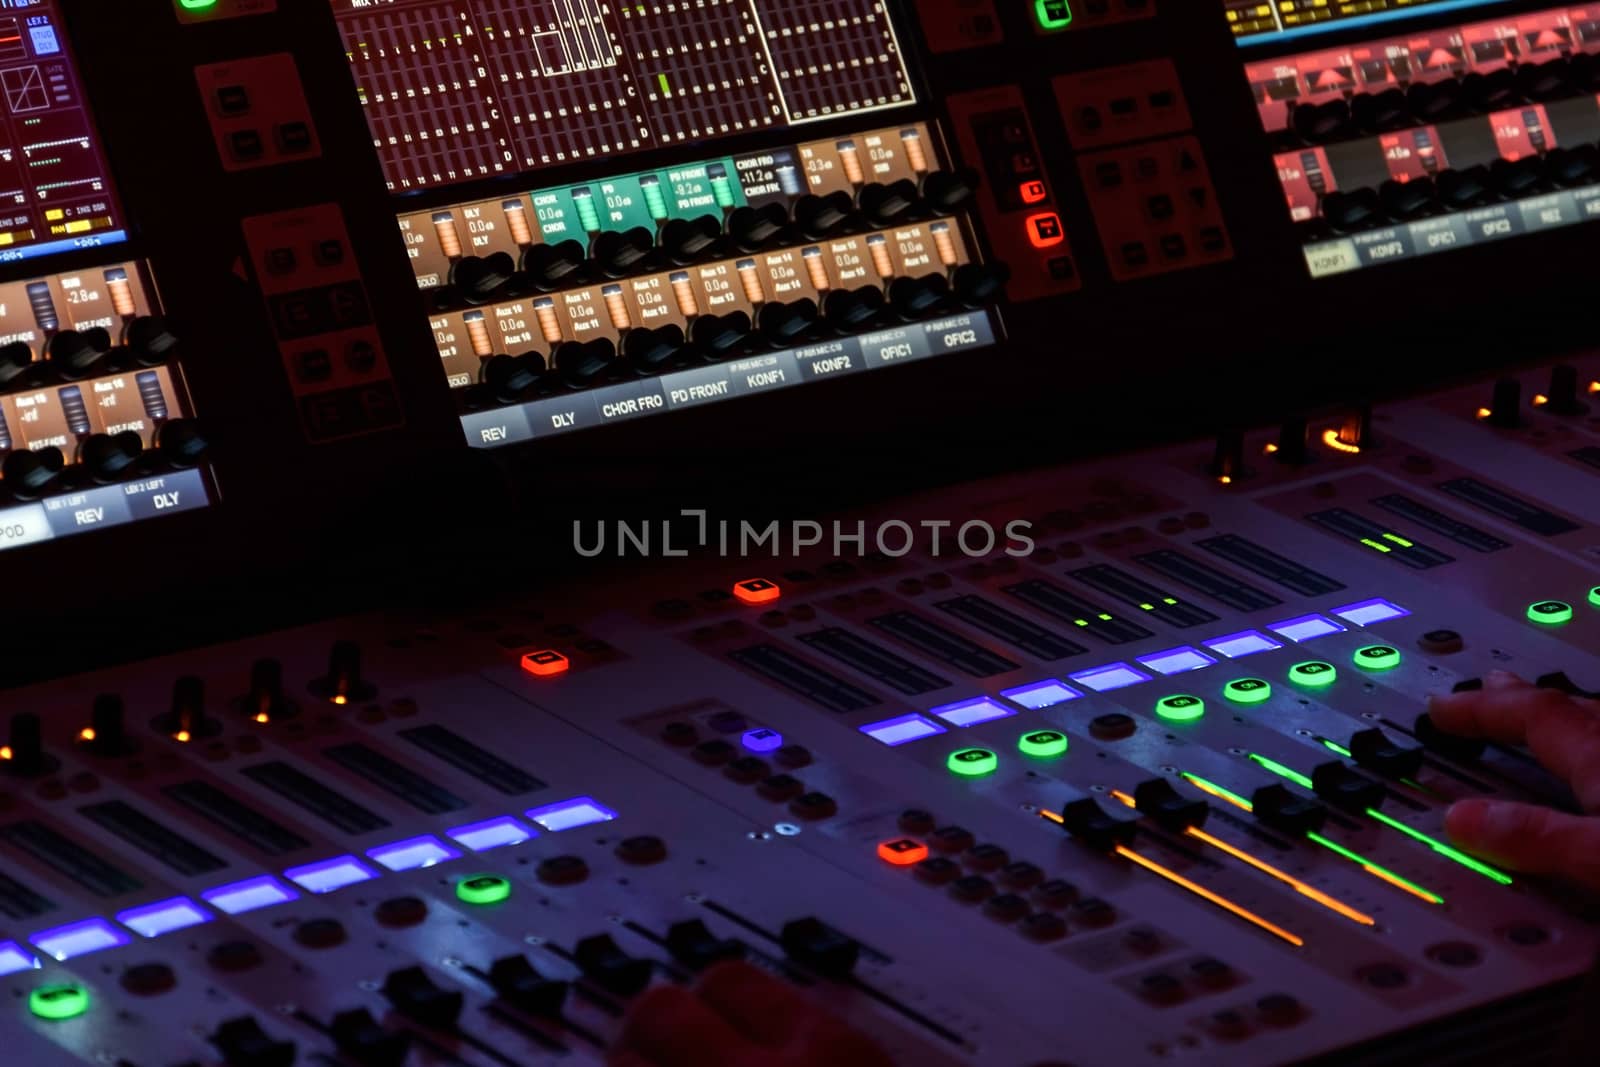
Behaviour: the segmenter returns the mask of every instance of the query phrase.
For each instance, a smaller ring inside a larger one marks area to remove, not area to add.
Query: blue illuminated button
[[[1224,686],[1224,694],[1227,699],[1235,703],[1248,705],[1266,702],[1271,696],[1271,686],[1268,681],[1258,678],[1249,677],[1232,680]]]
[[[16,942],[0,943],[0,977],[27,970],[38,969],[42,966],[39,960]]]
[[[116,917],[119,922],[146,938],[153,938],[178,930],[210,921],[213,917],[196,903],[184,896],[119,912]]]
[[[583,796],[525,811],[525,816],[547,831],[554,833],[616,819],[617,813],[589,797]]]
[[[783,745],[783,736],[776,731],[765,728],[758,728],[747,731],[742,735],[741,742],[746,749],[758,753],[766,753],[774,751]]]
[[[1385,645],[1373,645],[1358,649],[1353,655],[1353,661],[1359,667],[1369,670],[1387,670],[1399,666],[1402,657],[1398,649]]]
[[[998,766],[998,759],[994,752],[981,748],[966,748],[952,753],[947,760],[947,766],[950,771],[960,776],[973,777],[981,776],[994,772]]]
[[[1172,722],[1191,722],[1199,719],[1206,713],[1203,699],[1192,695],[1180,694],[1164,697],[1157,701],[1155,707],[1156,714],[1162,719]]]
[[[1317,688],[1329,686],[1336,680],[1337,672],[1333,665],[1324,661],[1307,661],[1293,665],[1288,671],[1290,680],[1300,685]]]
[[[1529,620],[1544,625],[1555,625],[1565,623],[1573,618],[1573,610],[1570,604],[1555,600],[1546,600],[1529,605],[1526,613]]]

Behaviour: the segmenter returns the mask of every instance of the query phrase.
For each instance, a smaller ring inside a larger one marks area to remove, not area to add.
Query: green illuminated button
[[[1354,653],[1353,660],[1358,667],[1370,670],[1387,670],[1398,666],[1401,661],[1401,654],[1397,648],[1385,645],[1375,645],[1361,648]]]
[[[219,0],[179,0],[180,5],[183,9],[193,11],[200,11],[207,10],[216,6]]]
[[[508,879],[495,875],[479,875],[465,879],[457,884],[456,890],[458,898],[463,902],[475,905],[487,905],[503,902],[511,896],[512,884]]]
[[[1573,618],[1573,610],[1570,604],[1555,600],[1548,600],[1532,604],[1527,609],[1527,616],[1530,621],[1547,625],[1565,624]]]
[[[68,983],[42,986],[33,990],[29,997],[29,1006],[32,1014],[41,1019],[56,1021],[74,1018],[88,1011],[90,1004],[89,992],[81,986]]]
[[[1045,29],[1054,30],[1064,28],[1072,22],[1073,18],[1069,0],[1035,0],[1036,17],[1040,26]]]
[[[1313,687],[1325,687],[1334,683],[1337,674],[1336,669],[1332,664],[1322,661],[1307,661],[1292,666],[1289,671],[1290,680],[1301,685]]]
[[[948,757],[947,766],[953,773],[964,776],[980,776],[994,772],[998,766],[998,758],[994,752],[981,748],[968,748],[954,752]]]
[[[1157,701],[1155,708],[1157,715],[1164,720],[1176,722],[1186,722],[1200,719],[1206,713],[1203,699],[1190,695],[1173,695],[1164,697]]]
[[[1022,735],[1018,743],[1019,750],[1026,755],[1039,758],[1051,758],[1061,756],[1068,751],[1068,739],[1063,733],[1052,730],[1037,730]]]
[[[1224,689],[1224,694],[1230,701],[1241,704],[1256,704],[1264,702],[1271,698],[1271,686],[1267,681],[1257,678],[1240,678],[1227,683]]]
[[[1587,598],[1590,605],[1600,607],[1600,585],[1592,588],[1588,591]]]

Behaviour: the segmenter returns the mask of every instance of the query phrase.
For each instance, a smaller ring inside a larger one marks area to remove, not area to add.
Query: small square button
[[[1103,188],[1114,188],[1120,186],[1124,180],[1120,164],[1115,161],[1105,161],[1097,164],[1095,168],[1096,183]]]
[[[303,383],[312,383],[326,381],[331,377],[332,371],[330,355],[325,349],[314,349],[299,353],[296,357],[295,373],[297,380]]]
[[[528,673],[541,677],[550,677],[566,672],[571,664],[568,658],[555,650],[546,649],[524,654],[521,659],[522,668]]]
[[[321,266],[333,266],[341,264],[345,257],[345,249],[341,240],[331,239],[319,242],[315,247],[314,254],[315,261]]]
[[[1209,253],[1217,253],[1222,251],[1226,248],[1227,240],[1225,233],[1220,227],[1212,226],[1206,226],[1199,229],[1199,242],[1202,249]]]
[[[229,149],[236,160],[247,161],[258,159],[262,156],[264,149],[263,143],[259,132],[253,129],[235,131],[230,134],[228,139]]]
[[[1147,209],[1151,218],[1158,221],[1166,220],[1172,217],[1175,211],[1174,203],[1168,194],[1158,194],[1147,199]]]
[[[1180,260],[1187,257],[1188,251],[1187,243],[1181,234],[1168,234],[1161,238],[1160,247],[1163,257],[1169,260]]]
[[[1135,164],[1135,173],[1137,178],[1141,180],[1152,180],[1160,174],[1160,163],[1152,156],[1143,156],[1138,158]]]
[[[301,121],[279,124],[276,129],[276,137],[280,151],[286,154],[303,154],[311,149],[311,132],[308,124]]]
[[[1040,212],[1028,217],[1026,221],[1026,231],[1031,244],[1036,248],[1047,248],[1061,243],[1065,238],[1061,221],[1055,212]]]
[[[280,276],[291,274],[297,269],[298,263],[297,256],[293,248],[285,247],[277,247],[269,250],[266,255],[266,265],[269,273]]]
[[[347,368],[355,374],[366,374],[371,372],[377,364],[378,354],[376,347],[368,340],[359,339],[349,343],[345,348],[344,361]]]
[[[219,108],[224,115],[234,116],[244,114],[250,110],[251,103],[248,91],[242,85],[230,85],[221,87],[216,90],[216,99]]]
[[[1020,183],[1019,192],[1023,204],[1034,204],[1044,201],[1048,195],[1048,190],[1042,181],[1033,180]]]
[[[1053,280],[1064,281],[1071,279],[1076,273],[1071,259],[1067,256],[1055,256],[1047,260],[1046,265],[1049,275]]]
[[[1079,120],[1083,128],[1091,132],[1099,131],[1103,125],[1103,119],[1098,108],[1091,106],[1085,106],[1079,110]]]
[[[1149,261],[1148,251],[1143,243],[1135,241],[1122,244],[1120,249],[1121,257],[1126,266],[1135,268],[1146,266]]]

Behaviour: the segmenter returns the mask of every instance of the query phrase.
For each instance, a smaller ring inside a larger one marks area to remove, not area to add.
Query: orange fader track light
[[[741,581],[734,585],[733,592],[736,598],[745,604],[756,605],[770,602],[779,598],[782,592],[777,584],[766,579],[755,578]]]
[[[524,670],[536,676],[547,677],[558,675],[567,671],[571,663],[566,656],[554,650],[547,649],[524,654],[521,659],[521,664]]]
[[[929,854],[928,846],[909,838],[901,838],[880,843],[877,847],[878,857],[894,866],[911,866],[927,858]]]

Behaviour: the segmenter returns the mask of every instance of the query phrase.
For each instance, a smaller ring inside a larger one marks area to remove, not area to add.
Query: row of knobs
[[[917,182],[904,179],[890,184],[867,184],[854,197],[844,192],[799,197],[791,211],[780,203],[736,208],[724,220],[711,215],[665,221],[653,232],[643,227],[594,234],[586,246],[575,240],[527,246],[517,259],[507,252],[461,258],[453,264],[448,281],[456,299],[479,305],[519,291],[549,291],[581,284],[596,278],[619,278],[663,265],[684,266],[735,252],[750,254],[798,239],[815,241],[858,230],[884,227],[954,212],[970,199],[978,182],[972,171],[933,171]],[[448,304],[452,294],[440,292],[439,298]]]
[[[1575,417],[1587,414],[1590,409],[1583,399],[1584,390],[1579,373],[1574,366],[1562,364],[1552,368],[1547,391],[1536,395],[1533,402],[1539,412],[1562,417]],[[1516,378],[1504,378],[1495,382],[1488,405],[1479,411],[1480,417],[1485,423],[1500,428],[1512,429],[1522,426],[1526,421],[1522,385]]]
[[[831,291],[820,303],[809,298],[763,305],[754,317],[744,311],[697,317],[687,331],[677,325],[629,330],[620,345],[608,339],[560,344],[549,359],[540,352],[493,356],[483,364],[482,381],[496,403],[511,403],[521,399],[551,375],[570,388],[584,388],[610,378],[657,374],[696,360],[714,362],[750,352],[762,346],[788,347],[819,336],[858,333],[893,322],[914,322],[957,307],[978,308],[996,299],[1009,276],[1002,263],[970,263],[957,267],[948,278],[940,273],[895,279],[887,288],[873,287]]]
[[[1321,199],[1321,217],[1334,232],[1345,233],[1414,220],[1445,212],[1457,212],[1504,200],[1517,200],[1555,189],[1590,186],[1600,175],[1600,150],[1591,144],[1568,148],[1555,148],[1543,155],[1443,171],[1404,182],[1386,181],[1380,187],[1331,192]]]
[[[1363,93],[1318,104],[1295,105],[1291,119],[1292,136],[1298,143],[1323,144],[1475,115],[1484,115],[1535,103],[1600,92],[1600,57],[1585,55],[1485,73],[1471,73],[1462,78],[1449,78],[1371,93]]]
[[[119,344],[107,329],[99,326],[83,330],[62,330],[51,335],[39,354],[25,341],[13,341],[0,347],[0,389],[8,391],[23,390],[56,383],[74,381],[99,374],[159,365],[171,359],[177,351],[178,341],[163,318],[151,315],[133,319],[124,327]]]
[[[169,707],[149,723],[156,733],[186,742],[208,739],[221,733],[225,724],[207,708],[203,681],[188,675],[175,681]],[[31,778],[52,774],[60,764],[45,748],[40,716],[30,713],[15,713],[9,719],[6,744],[0,750],[0,770],[14,777]],[[294,718],[301,709],[285,689],[281,662],[263,658],[252,665],[247,692],[232,702],[233,711],[261,723]],[[116,694],[104,694],[94,699],[89,725],[78,734],[77,749],[97,757],[118,758],[135,752],[139,745],[128,729],[125,702]],[[338,641],[330,649],[327,673],[312,681],[307,690],[320,699],[339,705],[370,701],[377,689],[363,677],[360,645],[349,641]]]
[[[76,465],[70,465],[61,449],[52,445],[38,450],[17,449],[8,453],[0,464],[0,485],[14,500],[31,501],[53,492],[81,488],[84,479],[96,484],[111,484],[139,472],[151,460],[175,469],[191,469],[203,461],[210,445],[196,421],[178,418],[161,426],[154,449],[147,449],[140,434],[129,430],[116,434],[94,434],[84,439],[77,449]]]

